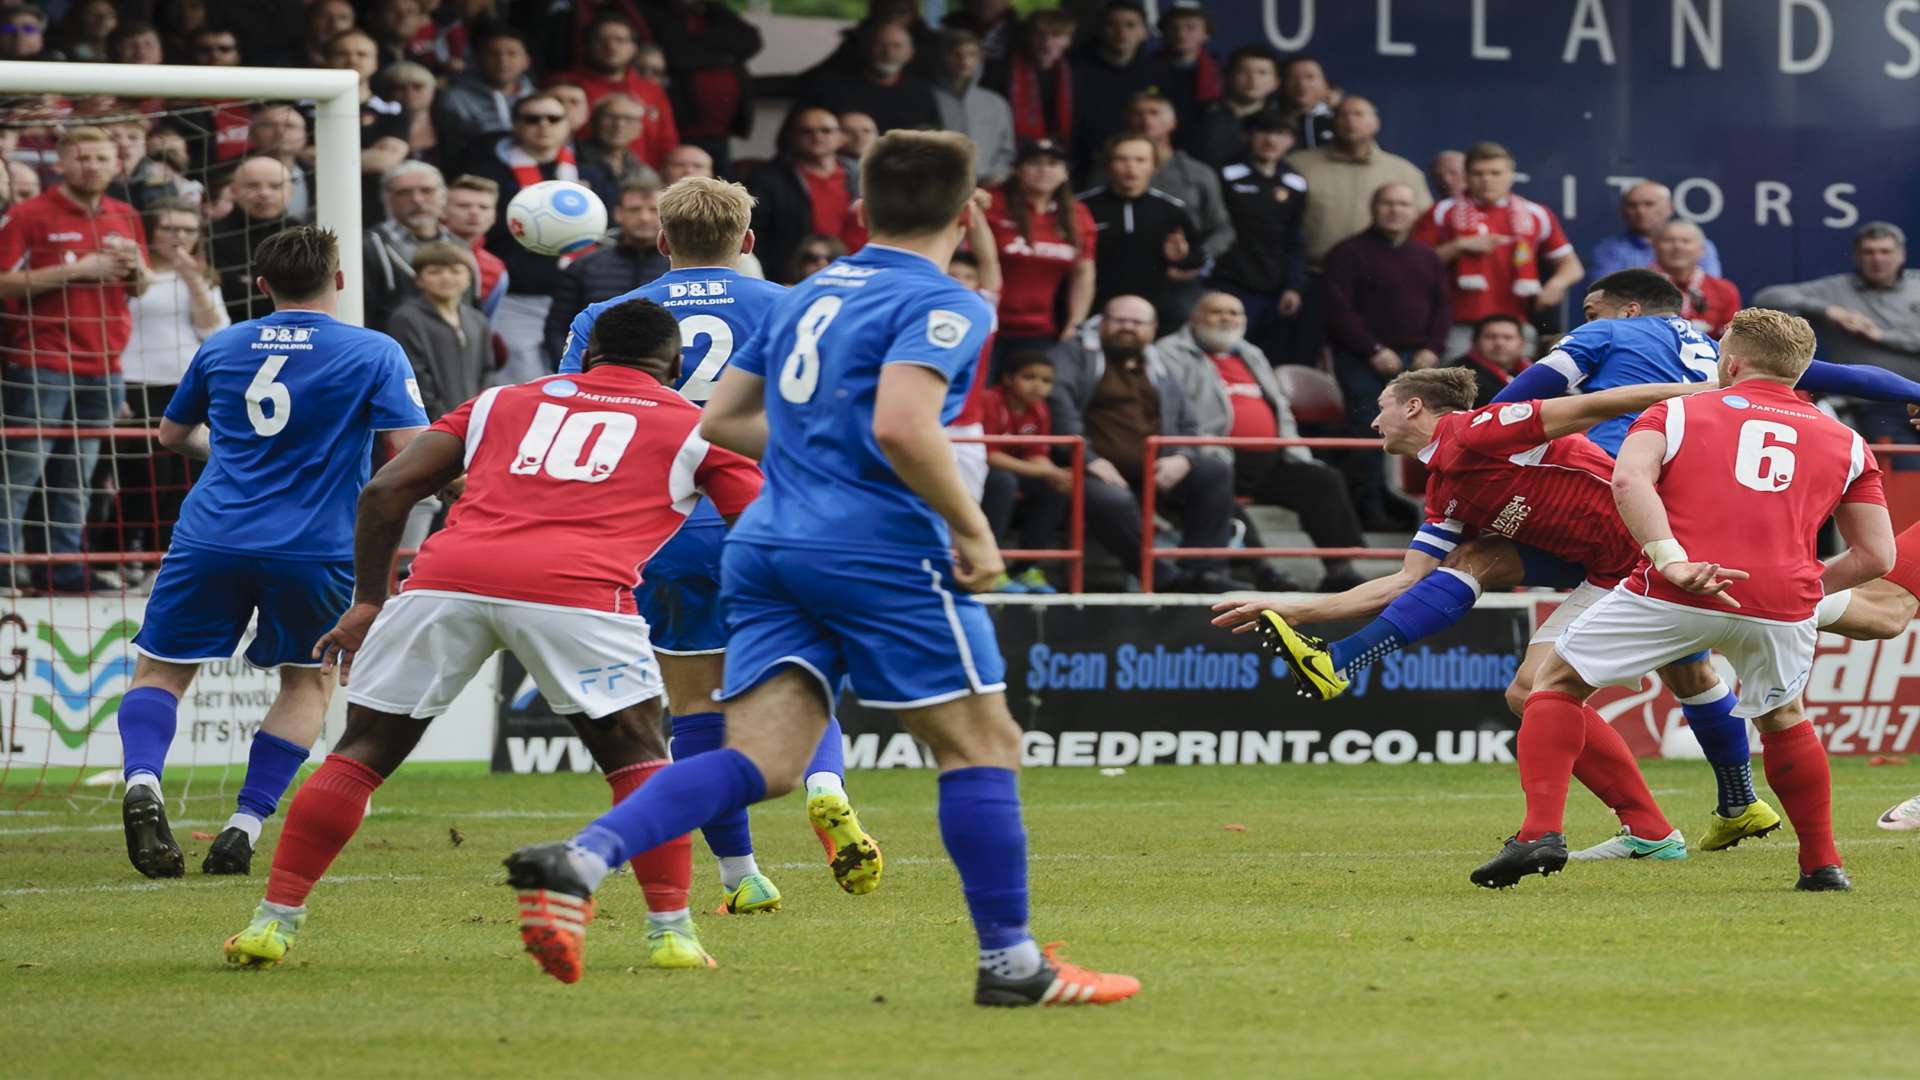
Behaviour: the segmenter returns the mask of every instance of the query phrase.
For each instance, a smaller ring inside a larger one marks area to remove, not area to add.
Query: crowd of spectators
[[[976,415],[990,434],[1085,436],[1088,534],[1131,575],[1141,570],[1140,492],[1151,483],[1188,547],[1260,543],[1246,504],[1285,506],[1319,547],[1365,547],[1365,531],[1408,529],[1419,513],[1378,453],[1190,448],[1143,461],[1147,434],[1295,437],[1294,386],[1331,386],[1345,409],[1315,410],[1309,434],[1366,435],[1383,385],[1402,370],[1454,363],[1472,368],[1487,400],[1578,317],[1581,283],[1626,267],[1653,267],[1682,290],[1685,319],[1715,337],[1742,301],[1708,235],[1677,215],[1669,188],[1648,178],[1621,194],[1621,232],[1577,253],[1552,210],[1513,191],[1518,162],[1494,140],[1439,153],[1424,168],[1388,149],[1396,137],[1373,100],[1343,88],[1317,59],[1250,44],[1221,55],[1202,3],[1117,1],[1018,15],[1007,0],[958,0],[937,26],[914,0],[876,0],[827,57],[779,86],[758,85],[745,66],[764,46],[759,29],[719,0],[561,0],[496,6],[495,0],[72,0],[47,7],[0,2],[0,58],[136,64],[305,66],[355,71],[360,89],[365,320],[403,341],[435,414],[487,385],[551,372],[573,312],[659,275],[657,194],[686,175],[739,179],[757,199],[747,271],[791,283],[862,244],[858,156],[893,127],[944,127],[971,135],[984,199],[973,246],[989,248],[999,325]],[[0,300],[8,314],[5,423],[70,430],[4,439],[8,552],[82,553],[89,521],[109,520],[115,549],[160,551],[186,475],[179,462],[118,439],[109,466],[97,466],[103,441],[71,430],[156,417],[200,339],[267,311],[246,269],[260,241],[317,210],[311,115],[300,103],[194,101],[186,73],[178,99],[13,98],[0,125],[0,201],[13,209],[0,235]],[[1904,235],[1877,223],[1855,237],[1853,273],[1763,290],[1754,300],[1815,319],[1827,358],[1920,376],[1920,276],[1905,270]],[[1028,548],[1055,543],[1071,482],[1060,454],[995,447],[982,496],[998,529]],[[569,258],[538,256],[512,241],[502,209],[521,188],[550,178],[578,181],[602,195],[614,225],[595,251]],[[1205,590],[1290,584],[1262,564],[1203,559],[1158,569],[1161,586]],[[55,559],[13,584],[66,592],[111,586],[114,575]],[[764,96],[787,102],[770,161],[733,158]],[[1910,437],[1897,408],[1863,413],[1874,437]],[[1357,578],[1349,560],[1328,559],[1318,588],[1345,588]],[[1049,588],[1043,568],[1019,565],[1005,588]],[[105,512],[90,487],[118,488]]]

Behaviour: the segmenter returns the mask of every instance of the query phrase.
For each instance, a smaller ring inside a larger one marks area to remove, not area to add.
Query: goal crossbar
[[[104,95],[218,102],[237,98],[316,102],[314,123],[316,223],[330,227],[338,234],[340,262],[348,284],[339,297],[338,317],[356,325],[363,321],[361,285],[362,251],[360,160],[360,111],[358,75],[352,71],[251,67],[142,65],[21,61],[0,63],[0,94]]]

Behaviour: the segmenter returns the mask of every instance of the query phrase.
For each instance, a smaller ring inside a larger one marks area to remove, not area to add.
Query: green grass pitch
[[[226,968],[218,950],[259,898],[277,822],[249,880],[201,878],[193,829],[218,829],[226,802],[199,796],[176,827],[191,860],[186,880],[149,885],[127,866],[114,805],[35,800],[0,818],[0,1073],[9,1076],[1097,1076],[1847,1077],[1920,1075],[1916,937],[1920,928],[1920,836],[1875,830],[1876,814],[1920,787],[1920,772],[1836,762],[1836,820],[1857,890],[1849,895],[1796,895],[1789,833],[1683,862],[1590,864],[1498,894],[1470,887],[1466,875],[1517,823],[1522,808],[1511,767],[1146,768],[1107,778],[1092,770],[1036,770],[1025,777],[1036,931],[1088,964],[1139,975],[1146,987],[1135,1001],[1102,1009],[987,1011],[970,1005],[972,942],[956,880],[939,845],[930,773],[855,773],[851,789],[890,860],[879,892],[854,899],[831,884],[796,796],[754,809],[762,863],[787,894],[778,915],[698,918],[718,971],[662,973],[644,968],[644,903],[629,876],[609,879],[587,942],[588,976],[573,988],[546,979],[520,951],[499,859],[519,844],[568,835],[606,803],[598,776],[494,777],[446,767],[404,770],[375,797],[376,811],[312,898],[308,928],[283,968],[256,973]],[[1650,763],[1649,780],[1683,832],[1698,834],[1711,796],[1703,765]],[[1577,792],[1569,834],[1589,844],[1611,831],[1604,809]],[[695,911],[710,911],[718,899],[712,861],[696,840]]]

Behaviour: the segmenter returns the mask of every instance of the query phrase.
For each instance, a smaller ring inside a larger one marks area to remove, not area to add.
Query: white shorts
[[[1564,600],[1534,632],[1528,642],[1529,647],[1539,644],[1548,644],[1558,641],[1570,624],[1611,590],[1583,581],[1572,590]]]
[[[527,670],[556,715],[580,714],[595,720],[664,694],[664,684],[649,640],[648,623],[640,616],[487,598],[453,592],[422,590],[401,593],[386,603],[352,662],[347,698],[351,704],[426,720],[443,714],[493,653],[511,651]]]
[[[1808,680],[1818,633],[1812,618],[1798,623],[1782,623],[1668,603],[1616,588],[1571,622],[1555,644],[1556,651],[1590,686],[1636,685],[1645,674],[1702,649],[1717,650],[1728,659],[1738,678],[1739,699],[1733,713],[1744,718],[1756,717],[1790,703]]]
[[[982,498],[989,469],[987,461],[987,446],[980,443],[952,443],[952,448],[960,477],[971,497],[977,504]],[[946,429],[950,436],[978,436],[984,433],[983,425],[979,424],[953,425]]]

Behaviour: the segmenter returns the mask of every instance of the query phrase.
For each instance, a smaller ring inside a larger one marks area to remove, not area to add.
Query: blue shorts
[[[158,660],[185,664],[231,659],[257,610],[257,631],[244,659],[262,669],[282,666],[319,667],[311,651],[352,603],[353,567],[350,560],[323,561],[250,555],[175,544],[164,557],[147,603],[142,627],[132,642],[139,652]]]
[[[1005,667],[987,611],[955,583],[947,560],[775,547],[735,539],[724,545],[722,589],[730,632],[721,700],[739,696],[791,663],[817,677],[830,707],[844,684],[850,683],[861,705],[898,709],[930,706],[969,695],[1004,691]]]
[[[1514,546],[1523,564],[1523,583],[1528,586],[1557,588],[1563,590],[1570,590],[1587,580],[1589,574],[1586,568],[1528,544],[1515,542]]]
[[[727,633],[720,593],[721,552],[726,534],[726,524],[716,518],[711,525],[692,523],[682,528],[647,562],[635,598],[639,613],[648,621],[654,651],[669,655],[717,654],[727,647]]]

